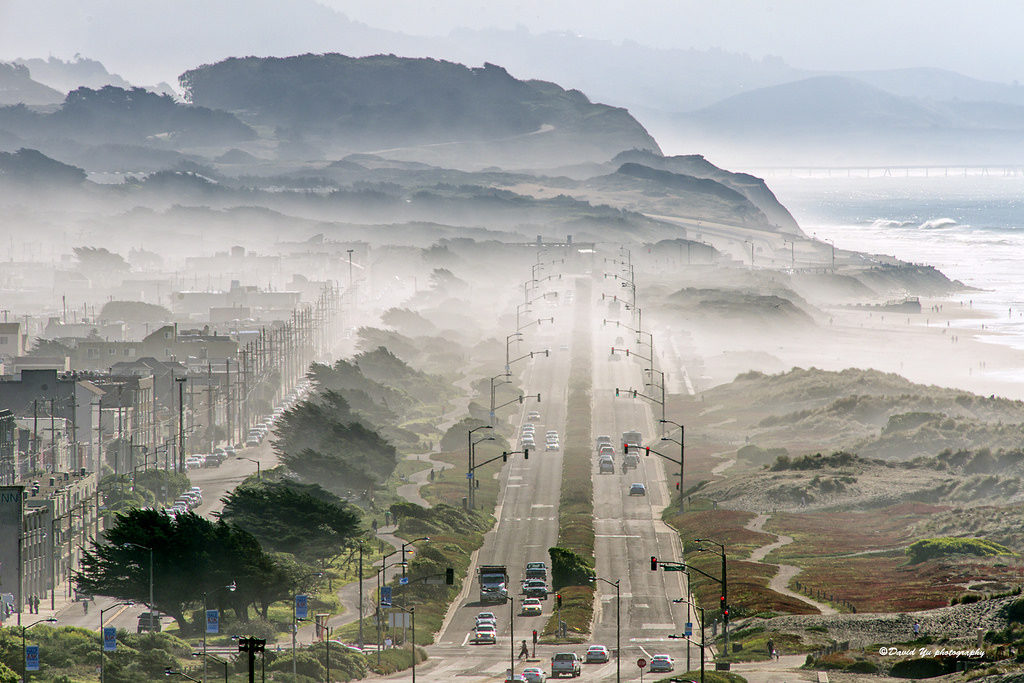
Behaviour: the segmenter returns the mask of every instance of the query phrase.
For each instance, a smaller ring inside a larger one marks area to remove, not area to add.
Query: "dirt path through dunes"
[[[825,615],[836,614],[837,610],[830,606],[807,597],[789,589],[788,584],[801,570],[798,566],[778,564],[773,566],[778,567],[778,573],[769,581],[769,588],[774,591],[792,597],[812,606]],[[793,542],[792,538],[787,536],[774,534],[764,531],[763,527],[769,518],[767,514],[760,514],[745,525],[746,529],[761,533],[767,533],[776,537],[776,541],[756,549],[751,553],[749,560],[753,562],[772,564],[763,562],[764,558],[771,552]]]

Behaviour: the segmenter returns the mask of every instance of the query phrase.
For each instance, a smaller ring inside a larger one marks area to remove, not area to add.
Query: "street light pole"
[[[483,425],[467,431],[467,437],[467,502],[466,500],[467,510],[472,510],[473,490],[473,453],[472,434],[479,429],[493,429],[492,425]]]
[[[133,547],[149,551],[149,607],[152,619],[155,608],[154,597],[154,563],[153,548],[130,542],[122,543],[123,547]]]
[[[713,540],[704,538],[693,539],[695,542],[700,543],[706,542],[716,546],[720,549],[722,578],[721,581],[722,588],[723,618],[723,639],[727,656],[729,651],[728,621],[728,605],[729,607],[727,588],[727,560],[724,545]]]
[[[670,424],[680,429],[680,439],[676,442],[680,446],[679,473],[679,488],[680,492],[679,505],[679,512],[683,514],[684,508],[684,491],[685,493],[684,478],[685,446],[685,426],[676,422],[663,419],[660,421],[664,424]],[[665,441],[676,441],[667,437],[661,437]]]
[[[621,605],[620,578],[613,582],[603,578],[595,576],[589,577],[591,581],[601,581],[615,587],[616,593],[616,683],[621,682],[621,630],[620,609]]]
[[[134,605],[134,601],[122,601],[100,610],[100,650],[101,654],[100,659],[100,683],[103,683],[104,679],[104,661],[105,657],[104,628],[104,616],[105,612],[118,607]]]
[[[704,683],[705,657],[705,623],[704,608],[695,603],[685,599],[679,599],[672,602],[685,602],[688,606],[688,610],[691,605],[694,609],[699,610],[700,614],[701,637],[700,650],[701,683]],[[687,641],[688,671],[689,669],[689,652],[690,638],[684,635]],[[678,636],[670,635],[669,638],[678,638]]]
[[[57,621],[57,619],[52,617],[37,621],[27,626],[23,626],[21,630],[22,650],[22,680],[27,682],[27,660],[26,637],[27,630],[40,623],[53,623]]]
[[[239,459],[246,460],[257,464],[257,472],[258,480],[261,480],[261,466],[260,461],[251,458],[245,457],[240,456]]]
[[[203,681],[207,681],[207,633],[208,629],[207,600],[207,591],[203,591],[202,595],[203,601],[203,657]],[[221,590],[227,590],[233,593],[237,587],[234,581],[231,584],[215,589],[214,592]],[[218,612],[218,631],[220,623],[220,615]]]

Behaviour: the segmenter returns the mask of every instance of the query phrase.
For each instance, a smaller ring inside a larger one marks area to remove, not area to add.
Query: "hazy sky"
[[[811,69],[871,69],[935,65],[976,77],[1007,82],[1024,78],[1024,44],[1018,33],[1024,22],[1024,3],[1017,0],[635,0],[175,0],[0,0],[0,59],[53,55],[67,59],[77,53],[103,61],[111,69],[138,83],[172,80],[185,68],[233,54],[292,54],[305,51],[349,51],[344,28],[328,7],[369,26],[420,35],[444,35],[454,28],[523,27],[533,32],[567,31],[593,38],[631,41],[658,47],[717,48],[756,56],[779,55],[793,66]]]
[[[913,66],[941,66],[986,79],[1009,81],[1024,75],[1024,50],[1019,31],[1024,22],[1024,3],[1019,0],[615,0],[513,0],[505,1],[451,0],[319,0],[352,18],[378,27],[427,34],[442,34],[459,25],[480,28],[491,26],[512,27],[520,24],[533,31],[566,30],[590,37],[617,40],[627,39],[657,47],[721,48],[754,56],[779,55],[796,67],[815,69],[856,69]]]

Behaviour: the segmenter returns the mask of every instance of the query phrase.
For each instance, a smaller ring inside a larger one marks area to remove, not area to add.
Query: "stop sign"
[[[647,666],[647,661],[642,657],[637,660],[637,664],[639,668],[643,668]]]

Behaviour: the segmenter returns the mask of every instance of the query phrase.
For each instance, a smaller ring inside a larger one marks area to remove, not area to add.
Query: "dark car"
[[[160,632],[162,628],[159,614],[154,612],[143,612],[138,616],[137,633],[141,633],[146,631],[155,632]]]
[[[544,581],[531,579],[523,582],[523,592],[526,597],[531,597],[545,599],[548,597],[548,589],[546,584]]]

